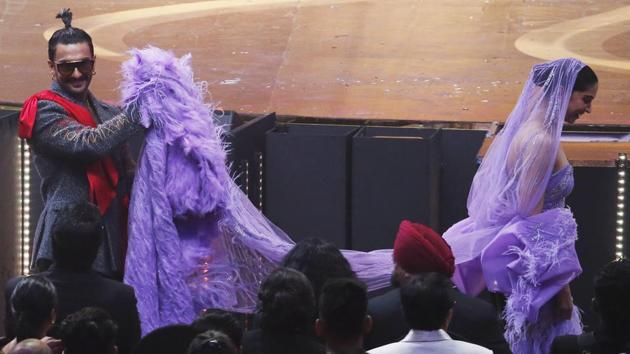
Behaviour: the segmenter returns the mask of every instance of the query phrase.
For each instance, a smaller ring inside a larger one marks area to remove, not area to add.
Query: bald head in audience
[[[18,343],[8,354],[52,354],[51,349],[43,342],[37,339],[27,339]]]

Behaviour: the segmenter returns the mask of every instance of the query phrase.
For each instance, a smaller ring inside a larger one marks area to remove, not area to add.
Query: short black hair
[[[339,339],[355,339],[362,335],[367,311],[367,292],[365,284],[355,279],[344,278],[346,279],[335,279],[326,283],[322,289],[319,301],[319,318],[325,322],[327,332],[333,337]]]
[[[87,202],[80,202],[62,208],[59,212],[59,216],[52,228],[52,247],[54,262],[61,268],[66,268],[78,270],[85,270],[90,269],[105,235],[105,228],[103,224],[99,210],[95,205]]]
[[[64,24],[64,28],[55,31],[48,42],[48,57],[50,61],[54,61],[56,50],[58,44],[64,44],[62,45],[81,43],[87,43],[90,49],[92,56],[94,56],[94,48],[91,36],[86,32],[80,28],[72,27],[71,23],[72,21],[72,13],[69,8],[63,8],[56,16],[56,18],[60,18]]]
[[[196,336],[192,341],[188,349],[187,354],[233,354],[237,351],[235,345],[226,334],[219,331],[210,330]]]
[[[230,312],[219,309],[207,309],[195,320],[193,321],[192,326],[200,333],[210,330],[214,330],[219,331],[227,335],[235,346],[240,347],[242,343],[243,330],[243,326]]]
[[[401,300],[405,319],[411,328],[417,330],[431,331],[440,329],[444,324],[448,316],[449,309],[453,308],[454,302],[451,291],[452,285],[450,281],[445,275],[437,273],[423,273],[411,277],[407,283],[402,286],[401,291]]]
[[[573,89],[573,91],[585,91],[591,88],[598,83],[598,78],[594,71],[588,66],[584,66],[578,73]]]
[[[308,333],[312,327],[316,312],[315,302],[312,287],[305,275],[293,269],[285,268],[278,268],[270,273],[270,274],[263,282],[258,294],[259,300],[258,311],[260,315],[261,328],[265,331],[272,331],[290,333]]]
[[[316,238],[311,238],[298,242],[283,259],[282,266],[300,271],[305,275],[311,283],[316,301],[319,297],[320,292],[326,281],[339,278],[355,278],[356,276],[347,260],[336,246],[323,240]]]
[[[626,259],[619,259],[609,263],[604,266],[595,278],[594,287],[594,301],[595,309],[602,321],[602,326],[601,330],[609,337],[613,338],[617,342],[622,342],[621,344],[630,342],[628,335],[630,332],[630,260]]]
[[[103,309],[92,307],[87,307],[67,316],[62,322],[60,331],[66,354],[109,354],[115,346],[118,328],[116,324],[109,314]]]
[[[57,295],[56,290],[52,282],[44,277],[36,275],[32,275],[23,278],[18,282],[12,292],[10,299],[10,306],[15,325],[15,334],[18,342],[28,338],[39,338],[38,333],[41,329],[44,322],[50,319],[51,313],[57,306]]]

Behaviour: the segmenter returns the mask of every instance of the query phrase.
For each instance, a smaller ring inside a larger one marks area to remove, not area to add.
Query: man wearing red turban
[[[454,257],[448,244],[432,229],[424,225],[402,220],[394,244],[393,256],[395,264],[395,269],[392,278],[393,289],[382,295],[370,299],[368,305],[368,312],[372,318],[374,325],[372,331],[365,341],[365,348],[370,349],[401,340],[410,331],[405,322],[402,310],[399,287],[412,275],[427,273],[439,273],[451,277],[455,270]],[[492,350],[496,353],[509,353],[508,347],[502,335],[503,331],[497,319],[497,312],[493,305],[483,300],[463,294],[453,287],[452,296],[455,300],[452,319],[449,326],[448,333],[454,338],[483,346]]]

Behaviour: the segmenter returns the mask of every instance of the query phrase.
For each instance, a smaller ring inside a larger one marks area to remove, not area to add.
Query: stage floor
[[[174,50],[179,55],[191,52],[197,79],[207,81],[214,100],[223,108],[243,112],[263,113],[274,111],[284,115],[331,117],[453,121],[503,121],[510,111],[533,64],[551,58],[575,55],[592,65],[600,77],[600,91],[591,115],[580,120],[581,124],[630,124],[630,6],[611,0],[584,1],[456,0],[302,0],[222,0],[179,3],[169,0],[78,1],[4,0],[0,2],[0,100],[21,102],[30,94],[49,85],[50,76],[46,63],[46,40],[44,35],[61,26],[54,16],[61,7],[70,7],[75,15],[75,25],[90,31],[97,46],[97,72],[92,88],[98,97],[116,102],[120,65],[128,48],[153,45]]]

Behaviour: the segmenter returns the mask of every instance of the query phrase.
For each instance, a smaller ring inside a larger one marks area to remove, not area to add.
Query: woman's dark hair
[[[64,352],[67,354],[82,354],[86,353],[95,354],[107,354],[111,352],[116,342],[117,330],[117,326],[108,313],[100,308],[86,307],[66,317],[62,323],[60,333],[65,347]]]
[[[196,336],[192,341],[188,349],[188,354],[232,354],[236,353],[236,348],[235,346],[227,335],[221,332],[212,330],[209,330]]]
[[[50,61],[54,61],[56,49],[58,44],[64,44],[87,43],[90,49],[92,56],[94,55],[94,49],[91,36],[82,29],[71,26],[72,18],[72,13],[69,8],[64,8],[57,14],[56,18],[60,18],[64,24],[64,28],[55,31],[48,42],[48,57]]]
[[[326,281],[333,279],[346,278],[355,278],[356,276],[347,260],[336,246],[323,240],[315,238],[309,238],[296,244],[283,259],[282,266],[297,270],[304,274],[310,282],[313,288],[315,299],[319,299],[320,292]]]
[[[311,329],[314,317],[316,313],[316,309],[312,287],[305,275],[295,270],[287,268],[278,268],[271,273],[263,282],[259,291],[259,306],[258,310],[261,316],[261,326],[264,331],[272,331],[296,334],[301,333],[308,333]]]
[[[578,73],[573,89],[573,91],[585,91],[591,88],[598,83],[598,78],[594,71],[588,66],[584,66]]]
[[[597,83],[598,83],[598,78],[594,71],[588,66],[584,66],[578,73],[572,91],[585,91],[589,89]],[[552,73],[553,69],[550,65],[541,64],[539,65],[535,65],[531,79],[536,86],[542,87],[546,84]]]
[[[12,293],[10,300],[11,309],[15,324],[15,333],[18,342],[28,338],[36,338],[38,339],[42,337],[41,331],[46,321],[50,320],[51,314],[57,304],[57,295],[54,285],[46,278],[40,276],[32,275],[24,278],[18,282]]]

